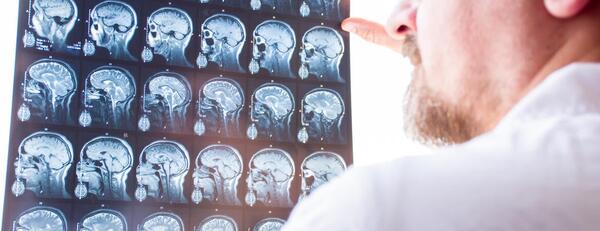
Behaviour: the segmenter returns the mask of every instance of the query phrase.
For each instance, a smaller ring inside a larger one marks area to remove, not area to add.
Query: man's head
[[[402,53],[410,57],[415,66],[414,77],[408,91],[405,105],[407,128],[418,140],[431,144],[447,144],[464,142],[493,128],[502,118],[530,89],[534,87],[553,71],[572,62],[600,60],[600,1],[593,0],[402,0],[390,19],[386,28],[388,35],[394,39],[403,40]]]

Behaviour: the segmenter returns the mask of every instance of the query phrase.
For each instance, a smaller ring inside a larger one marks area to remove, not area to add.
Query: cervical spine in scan
[[[168,65],[172,65],[188,67],[192,67],[186,56],[186,50],[193,34],[193,23],[191,17],[182,9],[170,7],[163,7],[153,12],[147,19],[146,32],[146,45],[143,50],[141,57],[144,62],[152,62],[155,54],[161,56],[165,60]]]
[[[116,128],[126,128],[131,127],[130,121],[134,121],[131,104],[136,94],[136,86],[134,78],[128,70],[115,66],[102,66],[92,71],[85,80],[82,98],[82,109],[80,113],[78,121],[81,126],[86,127],[93,125],[93,124],[105,127]]]
[[[335,20],[339,20],[344,18],[346,16],[342,12],[341,5],[340,7],[341,0],[302,0],[301,4],[299,8],[299,12],[300,16],[305,17],[309,17],[309,16],[328,19]]]
[[[62,198],[67,199],[72,198],[66,189],[66,180],[68,172],[73,161],[73,148],[71,142],[64,136],[57,133],[43,131],[34,133],[23,139],[18,149],[18,154],[14,164],[15,180],[11,188],[12,193],[17,197],[23,195],[27,189],[34,193],[36,197],[47,198]]]
[[[297,135],[298,141],[306,143],[310,140],[315,142],[334,143],[339,143],[345,141],[342,131],[342,124],[345,111],[345,105],[339,93],[331,89],[323,88],[317,88],[308,92],[302,99],[301,105],[302,105],[300,116],[301,127]]]
[[[206,68],[211,63],[218,65],[219,69],[228,71],[244,73],[245,71],[240,64],[240,55],[245,44],[246,38],[246,33],[245,26],[239,18],[228,14],[215,14],[206,19],[201,26],[201,50],[196,61],[197,66],[200,68]]]
[[[253,33],[253,42],[252,57],[249,66],[249,72],[254,75],[259,73],[260,69],[266,70],[267,74],[273,76],[277,76],[287,78],[292,78],[294,75],[291,70],[290,63],[296,44],[296,39],[294,30],[285,22],[277,20],[267,20],[257,26]]]
[[[97,4],[90,12],[87,29],[88,31],[88,38],[85,42],[83,48],[84,55],[89,56],[96,54],[96,46],[107,50],[111,58],[133,61],[137,60],[129,50],[129,45],[137,29],[138,21],[136,12],[129,4],[119,1],[108,0]]]
[[[26,70],[22,87],[22,98],[23,102],[17,112],[17,116],[19,120],[24,122],[34,118],[38,120],[59,124],[65,124],[72,120],[71,115],[71,103],[75,92],[77,88],[77,75],[70,65],[65,62],[55,59],[48,59],[44,58],[34,62]]]

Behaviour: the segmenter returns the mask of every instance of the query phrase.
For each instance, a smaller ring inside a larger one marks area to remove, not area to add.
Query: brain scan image
[[[196,61],[198,67],[203,68],[207,67],[209,62],[215,63],[223,70],[237,72],[245,72],[240,64],[240,55],[246,40],[246,33],[245,26],[239,18],[228,14],[215,14],[206,19],[201,26],[201,50]]]
[[[301,165],[301,173],[302,177],[301,188],[302,194],[301,192],[300,200],[311,194],[314,190],[323,185],[344,172],[347,167],[345,162],[341,156],[335,153],[331,152],[320,151],[312,154],[305,158]]]
[[[138,230],[143,231],[184,231],[184,225],[182,219],[177,215],[173,213],[161,212],[156,213],[152,214],[145,218],[142,224],[138,225]]]
[[[67,231],[67,222],[64,214],[59,210],[55,208],[46,206],[36,206],[25,211],[21,213],[13,223],[13,230],[18,231]]]
[[[153,12],[147,19],[146,36],[146,46],[142,52],[142,60],[145,62],[151,62],[153,59],[153,54],[157,54],[163,57],[168,65],[175,65],[179,66],[192,67],[192,64],[187,60],[185,51],[189,44],[193,33],[193,23],[191,17],[184,11],[180,9],[171,7],[163,7]]]
[[[283,84],[273,83],[267,83],[258,87],[254,92],[251,99],[251,107],[250,118],[252,122],[247,131],[247,135],[249,139],[253,140],[260,136],[281,140],[292,140],[291,123],[291,118],[295,109],[295,104],[294,97],[290,89]]]
[[[211,216],[206,218],[196,227],[195,231],[238,231],[237,223],[231,217],[219,215],[214,215],[216,216]]]
[[[251,231],[280,231],[286,222],[282,219],[278,218],[267,218],[260,221],[256,224],[254,226]]]
[[[303,0],[299,9],[299,12],[302,17],[315,16],[320,18],[333,19],[331,20],[342,19],[345,17],[340,6],[341,0]]]
[[[184,131],[186,124],[186,118],[188,107],[192,98],[191,86],[185,77],[177,73],[171,72],[159,72],[150,77],[146,82],[144,86],[144,93],[142,97],[142,115],[138,122],[138,129],[145,132],[152,128],[169,129],[173,131]]]
[[[292,1],[290,0],[249,0],[249,5],[252,10],[271,9],[276,12],[281,13],[291,13],[292,5]]]
[[[304,35],[302,39],[302,46],[299,54],[301,62],[301,66],[298,73],[301,79],[306,79],[312,75],[320,80],[344,82],[343,78],[340,75],[339,67],[344,53],[344,41],[340,33],[329,27],[317,26],[308,30]]]
[[[127,231],[127,223],[125,217],[119,212],[114,210],[106,209],[98,209],[87,214],[78,224],[78,231]]]
[[[204,200],[226,205],[241,205],[237,195],[237,186],[243,170],[243,163],[242,158],[238,150],[228,145],[220,145],[211,145],[200,151],[195,161],[196,167],[193,174],[194,190],[192,194],[192,201],[197,204]]]
[[[133,7],[126,3],[120,1],[108,0],[98,4],[91,10],[88,22],[88,35],[92,41],[86,41],[83,48],[84,55],[89,56],[94,54],[97,46],[107,50],[111,58],[128,60],[133,61],[137,60],[130,52],[128,47],[137,29],[137,14]]]
[[[128,127],[133,118],[131,104],[136,94],[136,86],[134,78],[129,71],[117,66],[102,66],[92,71],[85,80],[84,87],[84,91],[82,97],[82,109],[78,120],[80,125],[84,127],[88,127],[94,122],[116,128]]]
[[[13,194],[18,197],[28,190],[32,191],[37,197],[48,198],[60,198],[69,199],[70,196],[66,189],[66,177],[73,160],[73,148],[71,142],[64,136],[57,133],[43,131],[34,133],[25,138],[20,144],[18,150],[18,155],[14,163],[16,180],[14,182],[11,189]]]
[[[344,140],[342,132],[342,120],[345,113],[345,105],[339,93],[333,90],[324,88],[316,88],[307,93],[302,100],[301,122],[302,126],[297,136],[298,140],[303,143],[307,143],[309,139],[329,143],[341,142]]]
[[[182,145],[176,142],[163,140],[154,142],[145,147],[142,151],[139,158],[139,164],[136,170],[137,188],[135,192],[135,196],[138,201],[142,202],[149,196],[162,202],[179,203],[187,203],[184,193],[184,181],[189,169],[189,154],[186,148]]]
[[[293,75],[290,66],[292,55],[296,46],[296,39],[294,30],[285,22],[277,20],[267,20],[257,26],[253,33],[253,43],[252,58],[249,65],[249,70],[251,74],[258,74],[260,69],[264,69],[272,76],[293,77]]]
[[[281,149],[271,148],[267,148],[261,150],[254,154],[249,163],[250,172],[246,182],[247,182],[248,191],[245,197],[245,202],[250,206],[254,206],[258,201],[262,202],[265,206],[272,207],[292,207],[293,203],[290,198],[290,194],[289,190],[292,182],[295,171],[295,166],[290,154]]]
[[[197,120],[194,127],[194,132],[200,136],[204,134],[208,131],[228,137],[238,136],[240,132],[240,113],[244,106],[245,98],[242,87],[235,81],[231,79],[221,77],[217,77],[209,80],[204,84],[199,91],[199,98],[197,104]]]
[[[25,47],[32,47],[36,46],[36,37],[43,39],[43,41],[48,43],[49,49],[56,50],[63,50],[67,49],[67,38],[73,29],[77,21],[78,15],[78,8],[74,0],[32,0],[30,3],[29,15],[30,15],[28,23],[30,30],[26,31],[23,41]]]
[[[64,123],[71,120],[71,114],[70,107],[73,96],[77,88],[77,75],[70,65],[62,61],[54,59],[40,59],[27,67],[24,77],[22,98],[23,102],[18,111],[17,115],[20,121],[28,121],[33,117],[54,123]]]
[[[133,165],[133,152],[131,147],[126,141],[115,137],[101,136],[93,139],[83,145],[80,155],[80,160],[76,167],[77,185],[75,188],[75,196],[80,199],[84,198],[89,194],[93,194],[102,199],[129,201],[130,199],[126,189],[126,181],[129,173]]]

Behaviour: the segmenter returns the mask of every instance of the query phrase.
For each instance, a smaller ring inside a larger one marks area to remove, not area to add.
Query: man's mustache
[[[409,58],[414,65],[418,65],[421,64],[421,56],[416,37],[415,35],[411,34],[407,35],[402,46],[401,52],[403,56]]]

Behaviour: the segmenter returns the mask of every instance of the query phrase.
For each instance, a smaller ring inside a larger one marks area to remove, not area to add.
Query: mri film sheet
[[[19,11],[11,114],[11,130],[7,158],[2,230],[232,230],[280,230],[294,207],[321,187],[344,173],[352,164],[352,132],[350,56],[349,34],[341,30],[340,23],[349,13],[349,0],[19,0]]]

